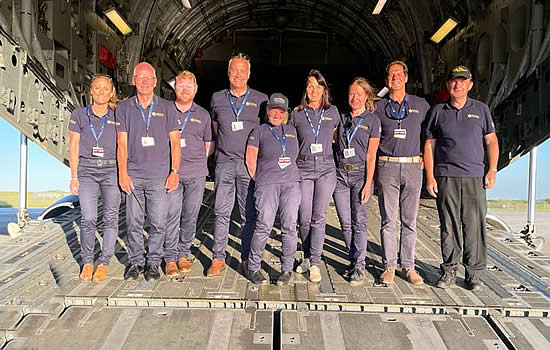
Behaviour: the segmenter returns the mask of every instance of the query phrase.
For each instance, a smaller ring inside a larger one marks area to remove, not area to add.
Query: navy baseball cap
[[[285,110],[288,110],[288,98],[282,94],[280,93],[273,93],[270,97],[268,102],[267,105],[268,108],[281,108]]]
[[[461,65],[454,67],[450,72],[448,76],[448,80],[452,80],[459,77],[467,79],[472,79],[472,74],[468,67]]]

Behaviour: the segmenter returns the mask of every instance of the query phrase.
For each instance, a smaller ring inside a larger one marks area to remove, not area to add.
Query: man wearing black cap
[[[277,281],[278,286],[290,283],[297,244],[297,227],[298,209],[301,199],[300,176],[296,161],[299,152],[299,148],[296,129],[291,125],[285,125],[288,118],[288,100],[283,94],[273,93],[270,98],[267,105],[268,113],[268,122],[255,128],[249,136],[246,154],[246,163],[250,175],[255,181],[255,188],[254,195],[257,217],[255,230],[250,245],[247,268],[247,276],[254,284],[267,284],[267,280],[260,271],[262,258],[265,249],[265,245],[272,229],[277,211],[279,211],[282,241],[281,274]]]
[[[426,139],[424,151],[424,157],[427,179],[427,191],[436,198],[440,222],[442,256],[443,260],[441,267],[443,274],[436,286],[447,289],[456,282],[456,271],[461,260],[466,269],[465,287],[471,290],[479,290],[482,285],[480,278],[486,267],[486,234],[485,219],[487,207],[486,190],[494,186],[498,160],[499,148],[494,125],[488,105],[468,97],[468,92],[473,88],[472,74],[466,66],[457,66],[450,72],[447,85],[450,95],[449,101],[434,106],[430,112],[426,129]],[[484,156],[484,142],[487,149],[488,171],[485,173]]]

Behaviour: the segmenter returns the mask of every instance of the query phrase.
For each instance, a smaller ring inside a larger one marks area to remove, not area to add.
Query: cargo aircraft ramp
[[[513,235],[490,227],[488,237],[488,268],[482,279],[485,285],[481,291],[472,292],[463,288],[463,270],[459,275],[457,285],[445,290],[434,287],[439,275],[440,252],[438,219],[434,200],[422,200],[418,220],[417,269],[427,282],[421,286],[412,286],[398,275],[392,288],[379,284],[376,279],[382,271],[379,231],[380,224],[376,196],[372,201],[368,223],[367,280],[361,286],[351,286],[343,274],[347,264],[347,255],[334,208],[331,203],[322,267],[322,283],[308,282],[307,275],[295,274],[290,286],[255,286],[244,277],[240,261],[239,224],[232,220],[227,262],[228,266],[219,277],[204,277],[211,258],[213,211],[212,183],[208,183],[199,220],[193,252],[195,258],[190,272],[173,279],[163,277],[158,281],[126,281],[122,278],[127,259],[125,245],[124,208],[121,212],[120,235],[106,281],[98,283],[79,281],[79,208],[74,209],[57,218],[30,222],[18,238],[0,237],[0,333],[4,349],[72,349],[83,347],[90,349],[176,348],[205,349],[334,349],[345,348],[378,349],[464,349],[544,349],[550,347],[550,258],[532,250]],[[262,268],[274,282],[280,271],[280,232],[276,225],[268,242]],[[100,242],[102,227],[101,222],[97,234]]]

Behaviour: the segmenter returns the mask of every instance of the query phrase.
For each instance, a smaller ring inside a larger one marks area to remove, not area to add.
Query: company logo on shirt
[[[116,125],[120,123],[117,123],[114,121],[109,120],[108,119],[107,124]]]
[[[409,113],[419,113],[421,112],[417,109],[409,108]]]
[[[480,116],[476,114],[468,114],[467,117],[471,119],[471,118],[476,119],[480,119]]]
[[[76,121],[75,121],[71,119],[70,118],[69,123],[76,125],[77,124]]]
[[[297,137],[293,134],[285,134],[286,137],[295,138]]]
[[[193,122],[200,124],[202,123],[201,120],[193,118],[190,118],[190,121]]]
[[[251,135],[250,137],[249,135],[249,140],[254,140],[255,138],[255,137]]]
[[[161,112],[152,112],[152,116],[157,117],[162,117],[165,115]]]
[[[330,117],[323,117],[322,120],[332,121],[332,118]]]
[[[245,105],[248,106],[257,107],[257,104],[256,103],[247,101]]]
[[[369,129],[369,127],[364,125],[360,125],[359,128],[363,129],[368,131]]]

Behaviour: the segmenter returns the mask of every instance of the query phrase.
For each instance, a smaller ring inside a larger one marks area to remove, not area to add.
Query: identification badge
[[[278,164],[281,169],[283,169],[290,165],[291,165],[291,159],[290,157],[282,156],[278,158]]]
[[[99,157],[103,158],[104,156],[104,151],[102,147],[92,147],[92,156]]]
[[[148,147],[156,145],[155,144],[154,137],[142,137],[141,139],[143,148],[144,147]]]
[[[182,148],[186,147],[186,142],[184,138],[181,138],[180,141],[180,145]]]
[[[355,149],[353,148],[347,148],[343,150],[344,158],[350,158],[355,156]]]
[[[310,145],[310,150],[312,154],[319,153],[323,152],[323,146],[322,144],[314,143]]]
[[[243,129],[244,127],[243,121],[235,121],[231,123],[232,129],[232,131],[238,131]]]
[[[394,129],[394,138],[401,139],[406,139],[407,132],[406,129]]]

